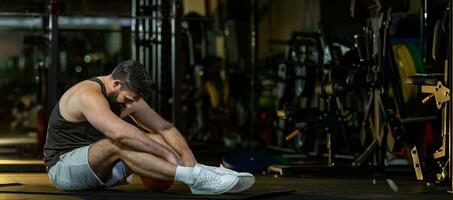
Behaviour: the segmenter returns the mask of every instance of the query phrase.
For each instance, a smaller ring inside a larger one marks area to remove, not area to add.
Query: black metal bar
[[[413,117],[400,119],[400,123],[402,124],[406,124],[422,122],[433,121],[438,119],[438,117],[434,115],[435,116],[429,116],[417,117]]]
[[[251,36],[250,34],[251,39],[250,60],[250,91],[251,89],[250,96],[251,121],[251,125],[250,132],[251,138],[249,138],[253,141],[255,134],[255,117],[256,119],[255,112],[255,73],[257,50],[257,37],[256,18],[256,14],[257,4],[256,0],[252,0],[251,2],[250,23],[250,30]]]
[[[57,101],[58,95],[58,74],[59,68],[58,59],[59,55],[58,46],[58,26],[59,4],[59,0],[50,0],[49,9],[50,7],[49,17],[48,30],[49,28],[48,36],[50,43],[50,49],[48,70],[47,79],[47,103],[46,108],[47,108],[46,116],[47,122],[49,118],[52,110]]]
[[[428,42],[427,44],[428,38],[427,40],[428,33],[427,35],[428,25],[428,18],[427,20],[428,14],[428,0],[424,0],[421,2],[420,25],[420,38],[422,46],[422,59],[423,63],[427,62],[427,55],[431,55],[427,53],[427,49]]]
[[[452,129],[453,124],[452,119],[453,111],[453,107],[451,103],[452,96],[451,91],[448,95],[450,96],[450,100],[446,105],[448,110],[447,119],[442,119],[447,121],[448,136],[449,138],[448,146],[449,168],[450,186],[450,190],[453,191],[453,162],[452,164],[453,158],[453,151],[452,146],[453,142]],[[453,24],[452,26],[453,21],[452,6],[453,0],[450,0],[448,6],[450,10],[449,13],[449,17],[450,21],[449,21],[448,48],[448,69],[447,78],[448,88],[452,89],[453,87],[453,81],[452,83],[453,77],[452,67],[453,55],[453,41],[452,36],[453,32],[452,27],[453,29]]]
[[[181,94],[182,70],[183,72],[180,53],[181,45],[180,35],[181,25],[180,17],[181,11],[181,4],[182,4],[180,0],[173,0],[173,6],[172,11],[173,13],[171,35],[172,55],[172,97],[173,101],[172,108],[172,118],[174,126],[181,129],[181,114],[182,116],[181,109]]]
[[[143,63],[147,71],[149,72],[149,66],[150,56],[149,54],[150,50],[149,46],[153,44],[152,43],[151,37],[149,31],[150,24],[148,23],[152,20],[148,18],[143,20],[143,25],[142,29],[143,34],[143,38],[146,42],[146,48],[144,48],[143,57]],[[150,5],[150,0],[144,0],[144,2],[145,6],[149,7]]]
[[[140,40],[145,40],[144,25],[146,18],[140,18],[136,21],[138,22],[136,26],[138,30],[137,33],[139,41]],[[144,50],[146,49],[146,45],[137,45],[139,46],[137,54],[138,54],[139,60],[142,63],[144,63]],[[138,13],[145,5],[146,7],[144,0],[138,0],[138,6],[136,11],[137,11],[136,15],[138,15]]]
[[[378,143],[377,139],[374,139],[372,142],[366,149],[363,153],[359,155],[353,164],[353,165],[358,166],[362,166],[363,163],[376,148],[378,148]]]
[[[152,46],[151,51],[151,59],[152,67],[151,65],[152,80],[154,85],[157,86],[158,77],[157,74],[158,61],[157,57],[158,47],[161,44],[157,44]],[[157,28],[156,19],[151,19],[150,22],[151,30],[152,34],[151,36],[157,40],[160,43],[160,39],[157,34]],[[151,101],[154,107],[155,105],[156,107],[158,100],[158,92],[154,91],[152,95],[152,97]],[[156,0],[152,0],[151,4],[154,6],[157,6]],[[156,15],[158,11],[152,11],[152,16]],[[157,89],[159,88],[154,88]]]
[[[158,111],[158,112],[162,114],[162,102],[164,97],[162,96],[163,94],[159,91],[163,91],[162,84],[162,75],[163,77],[162,68],[162,48],[163,34],[162,36],[163,28],[163,21],[160,21],[160,25],[158,20],[155,20],[156,34],[160,43],[157,45],[155,57],[156,61],[156,78],[157,88],[158,92],[156,92],[156,101],[155,105]],[[162,0],[156,0],[156,6],[158,6],[162,9]],[[154,12],[154,16],[163,15],[163,13],[161,12]]]
[[[136,29],[137,19],[134,18],[130,21],[132,22],[131,25],[131,43],[132,59],[137,60],[138,60],[137,55],[137,47],[136,40],[138,39],[136,34],[137,28]],[[131,15],[134,17],[136,14],[136,8],[137,0],[132,0],[131,3]]]

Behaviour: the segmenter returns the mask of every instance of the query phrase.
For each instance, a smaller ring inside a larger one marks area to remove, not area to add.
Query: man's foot
[[[251,187],[255,182],[255,178],[252,174],[245,172],[237,172],[233,170],[226,168],[222,165],[220,165],[220,167],[209,166],[201,164],[197,164],[196,166],[200,166],[200,167],[212,170],[219,173],[230,174],[239,177],[239,180],[237,184],[231,189],[227,192],[234,193],[236,193],[244,191]]]
[[[194,177],[194,184],[189,185],[191,190],[193,194],[220,194],[224,193],[228,191],[232,188],[238,183],[239,179],[236,175],[216,172],[207,168],[202,167],[198,165],[196,165],[193,170],[192,176]]]

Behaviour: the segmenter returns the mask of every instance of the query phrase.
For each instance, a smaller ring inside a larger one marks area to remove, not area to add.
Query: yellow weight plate
[[[404,100],[405,103],[409,102],[412,99],[416,98],[418,90],[414,87],[410,86],[406,84],[405,83],[406,78],[408,77],[416,74],[415,64],[410,53],[408,48],[403,44],[398,44],[393,46],[395,61],[398,67],[398,72],[400,76],[401,83],[402,93]]]
[[[411,85],[405,84],[406,81],[405,80],[408,76],[412,76],[416,74],[416,65],[414,60],[407,45],[405,44],[404,43],[401,49],[403,51],[404,57],[406,60],[408,65],[407,66],[409,70],[409,72],[403,81],[401,82],[404,89],[408,89],[410,91],[409,93],[410,95],[408,101],[414,99],[418,96],[418,88]]]

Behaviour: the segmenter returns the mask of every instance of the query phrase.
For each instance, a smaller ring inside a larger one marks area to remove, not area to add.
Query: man
[[[55,186],[62,190],[80,190],[106,188],[128,182],[127,178],[132,172],[140,176],[163,180],[174,180],[182,182],[188,185],[194,194],[221,194],[227,192],[240,192],[250,187],[254,182],[254,176],[248,173],[240,173],[221,167],[215,167],[198,164],[191,150],[183,137],[175,127],[152,110],[143,99],[150,91],[151,83],[143,65],[135,61],[125,61],[118,64],[110,75],[97,77],[80,82],[69,89],[64,93],[54,108],[49,121],[46,142],[44,149],[44,159],[50,179]],[[144,133],[133,125],[121,119],[128,115],[132,116],[143,125],[152,129],[155,133]]]

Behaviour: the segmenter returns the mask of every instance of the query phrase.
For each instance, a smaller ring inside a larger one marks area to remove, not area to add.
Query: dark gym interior
[[[324,199],[453,199],[453,107],[449,88],[453,87],[453,29],[452,0],[124,0],[120,1],[98,0],[17,0],[0,2],[0,107],[0,199]],[[102,190],[62,191],[52,185],[43,162],[43,151],[50,114],[61,95],[74,84],[92,77],[111,73],[118,63],[125,60],[136,60],[144,65],[152,81],[151,94],[144,100],[158,113],[174,125],[183,135],[199,162],[254,174],[257,182],[249,189],[237,194],[193,195],[186,185],[176,182],[165,191],[155,192],[144,186],[139,176],[134,176],[130,184]]]

